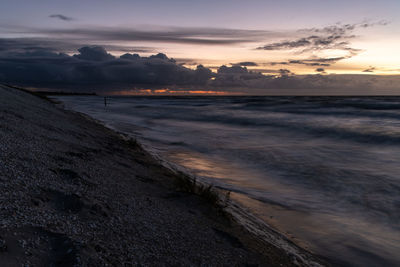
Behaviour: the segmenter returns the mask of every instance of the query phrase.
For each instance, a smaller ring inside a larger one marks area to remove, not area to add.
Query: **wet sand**
[[[154,266],[201,266],[265,266],[320,265],[321,261],[297,246],[249,214],[238,205],[229,201],[223,204],[213,199],[214,194],[203,194],[190,188],[182,180],[182,176],[163,166],[136,143],[125,139],[111,130],[80,114],[64,110],[49,101],[28,93],[1,85],[0,95],[0,266],[135,266],[139,265]]]

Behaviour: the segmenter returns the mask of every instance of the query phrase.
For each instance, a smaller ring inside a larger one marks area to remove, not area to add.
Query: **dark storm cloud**
[[[323,68],[318,68],[314,71],[318,72],[325,73],[325,69]]]
[[[199,65],[199,59],[191,58],[174,58],[177,62],[178,64],[185,65]]]
[[[116,57],[110,54],[102,47],[94,46],[80,48],[78,54],[71,56],[65,54],[43,49],[35,51],[25,52],[12,52],[0,54],[0,81],[4,83],[12,83],[27,86],[43,88],[70,88],[86,90],[113,90],[123,88],[130,88],[143,85],[149,86],[188,85],[203,85],[213,76],[210,70],[200,65],[196,70],[192,70],[179,65],[172,59],[161,53],[147,57],[142,57],[136,54],[125,54],[120,57]]]
[[[307,40],[311,37],[307,38],[302,38],[297,40],[291,41],[286,41],[269,44],[265,45],[266,46],[259,47],[256,49],[263,50],[279,50],[296,48],[308,46],[311,44],[310,40]]]
[[[85,60],[98,61],[104,61],[114,59],[116,58],[107,52],[105,48],[98,46],[90,47],[86,46],[79,49],[78,48],[79,54],[74,55],[74,57]]]
[[[246,61],[247,62],[232,63],[231,64],[231,65],[236,66],[246,66],[244,67],[258,66],[258,64],[254,62]]]
[[[290,63],[287,61],[283,61],[279,62],[270,62],[269,64],[273,66],[278,65],[287,65]]]
[[[230,87],[228,86],[237,87],[244,86],[250,82],[255,80],[262,79],[267,76],[265,76],[258,72],[249,71],[246,67],[237,66],[228,67],[224,65],[219,67],[217,71],[217,76],[216,74],[215,80],[210,83],[211,86],[224,87]]]
[[[266,74],[276,74],[276,75],[280,74],[280,69],[276,69],[262,68],[259,68],[255,69],[255,71],[261,73],[265,75]]]
[[[313,66],[329,66],[332,64],[328,63],[322,63],[318,61],[308,60],[289,60],[286,65],[296,64],[300,65]]]
[[[294,75],[294,73],[293,73],[288,69],[280,69],[279,72],[280,75],[283,76]]]
[[[339,57],[319,58],[311,58],[307,59],[291,60],[284,61],[278,62],[270,62],[269,64],[273,66],[278,65],[297,65],[314,66],[318,66],[327,67],[341,60],[349,58],[349,56],[345,56],[347,57]]]
[[[60,14],[53,14],[48,17],[53,18],[65,21],[70,21],[74,20],[73,18]]]
[[[370,67],[362,71],[368,73],[372,73],[377,69],[375,67],[371,66]]]
[[[333,63],[337,63],[335,62],[348,58],[346,57],[331,57],[329,58],[319,58],[313,59],[301,60],[304,62],[313,62],[326,63],[326,62]]]

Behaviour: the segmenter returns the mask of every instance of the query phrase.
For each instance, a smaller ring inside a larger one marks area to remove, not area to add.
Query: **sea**
[[[237,96],[119,96],[107,97],[107,106],[102,96],[56,96],[66,108],[86,114],[112,128],[135,138],[145,146],[167,161],[177,165],[215,186],[231,191],[232,198],[299,245],[339,266],[400,266],[400,97],[341,97]]]

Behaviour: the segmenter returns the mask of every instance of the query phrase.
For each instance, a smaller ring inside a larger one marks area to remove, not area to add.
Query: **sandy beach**
[[[133,141],[126,140],[111,130],[80,114],[65,110],[47,100],[13,88],[0,86],[0,265],[5,266],[177,266],[317,266],[322,262],[269,228],[262,229],[255,218],[252,224],[243,219],[252,220],[250,215],[240,214],[237,207],[235,215],[229,214],[235,209],[233,204],[225,208],[211,197],[191,189],[172,171],[164,167],[138,144]]]

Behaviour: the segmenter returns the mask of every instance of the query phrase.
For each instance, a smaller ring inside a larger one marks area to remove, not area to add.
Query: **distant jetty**
[[[40,96],[47,96],[45,95],[52,96],[80,96],[78,95],[85,96],[93,96],[98,95],[94,92],[76,92],[56,91],[47,91],[31,90],[24,88],[12,85],[6,84],[2,84],[2,86],[11,88],[19,90],[32,94]]]
[[[44,95],[55,96],[89,96],[93,96],[98,95],[95,93],[88,93],[70,92],[66,92],[48,91],[35,91],[36,94]]]

